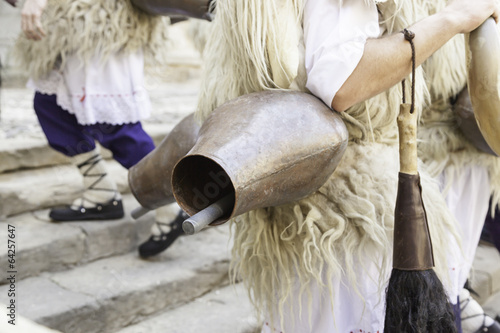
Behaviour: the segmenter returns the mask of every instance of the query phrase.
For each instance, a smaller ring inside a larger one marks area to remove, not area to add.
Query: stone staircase
[[[231,244],[227,225],[208,229],[196,235],[180,237],[169,250],[149,260],[142,260],[137,253],[137,246],[149,237],[155,213],[149,213],[137,220],[131,219],[130,212],[139,205],[130,193],[127,180],[127,170],[112,159],[109,152],[102,148],[109,170],[123,196],[126,214],[124,218],[112,221],[53,223],[48,217],[49,207],[71,203],[83,189],[82,177],[66,157],[49,148],[32,109],[33,93],[23,87],[26,77],[10,68],[3,67],[0,95],[0,239],[4,249],[0,254],[0,308],[4,309],[0,321],[0,333],[32,333],[155,332],[168,333],[181,332],[254,333],[259,325],[253,314],[246,293],[239,284],[229,286],[228,267]],[[145,79],[153,106],[153,115],[142,123],[157,145],[183,117],[194,111],[199,88],[200,56],[186,36],[187,26],[180,23],[172,27],[173,49],[165,68],[158,68]],[[0,1],[0,16],[16,23],[13,10]],[[0,33],[0,45],[3,61],[12,36]],[[8,307],[13,302],[15,309],[15,326],[9,323],[11,311]],[[7,244],[15,244],[15,257],[8,254]],[[171,204],[170,211],[174,217],[179,207]]]
[[[190,311],[187,304],[204,295],[207,302],[218,295],[217,290],[228,285],[229,237],[227,227],[213,228],[191,237],[182,237],[166,252],[150,260],[142,260],[137,256],[136,247],[139,241],[147,238],[153,218],[150,214],[136,221],[131,220],[128,208],[126,217],[120,220],[101,222],[53,223],[46,220],[47,209],[17,215],[7,218],[0,233],[3,244],[7,244],[8,224],[14,227],[16,250],[14,268],[10,268],[7,254],[3,252],[0,258],[0,267],[4,267],[0,276],[4,285],[0,286],[0,303],[8,305],[11,299],[15,299],[16,313],[40,324],[64,332],[115,332],[124,327],[142,322],[149,317],[163,311],[185,307]],[[241,292],[237,295],[229,289],[221,301],[215,301],[220,308],[238,308],[234,315],[241,319],[233,324],[241,326],[241,322],[248,322],[247,329],[254,322],[245,294]],[[223,317],[212,316],[212,321],[205,320],[203,332],[245,332],[234,329],[223,331],[217,328]],[[191,321],[178,320],[175,331],[167,325],[155,332],[188,332],[193,328]],[[134,207],[135,201],[130,195],[125,195],[125,207]],[[14,287],[16,294],[15,298],[8,297],[8,291]],[[11,330],[2,332],[21,332],[10,326]],[[14,276],[14,282],[7,279]]]
[[[0,332],[51,332],[48,328],[65,333],[120,332],[122,328],[126,332],[253,332],[258,325],[250,307],[246,294],[239,285],[229,287],[228,271],[230,239],[227,225],[209,229],[197,235],[180,237],[168,251],[149,260],[139,259],[136,246],[148,238],[154,215],[152,211],[136,221],[131,218],[130,211],[139,205],[129,192],[127,180],[127,171],[113,160],[107,159],[109,169],[124,196],[125,218],[113,221],[54,223],[48,219],[48,207],[71,202],[82,190],[82,179],[76,168],[68,163],[68,159],[48,147],[30,106],[31,92],[25,89],[2,89],[3,112],[1,125],[0,162],[0,237],[5,248],[0,254],[0,302],[7,311],[3,317],[9,319],[7,306],[14,300],[16,309],[16,326],[7,324],[7,320],[0,320]],[[194,110],[199,83],[196,78],[185,81],[162,84],[150,89],[155,114],[143,124],[145,129],[158,144],[178,121]],[[8,236],[13,235],[16,248],[15,257],[9,257],[7,251]],[[178,207],[171,205],[171,214],[176,214]],[[9,297],[9,290],[14,287],[15,297]]]

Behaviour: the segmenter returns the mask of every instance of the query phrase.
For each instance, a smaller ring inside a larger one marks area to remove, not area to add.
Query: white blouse
[[[380,33],[377,7],[373,1],[357,0],[308,0],[305,5],[304,16],[305,64],[308,76],[306,87],[315,95],[320,98],[329,106],[336,93],[354,70],[362,57],[367,39],[379,37]]]
[[[64,68],[52,71],[44,78],[37,80],[30,80],[28,86],[43,94],[55,94],[58,105],[70,113],[75,115],[79,124],[84,125],[103,123],[118,125],[137,122],[148,117],[151,112],[151,105],[148,93],[144,86],[144,63],[143,54],[140,50],[134,53],[126,54],[119,53],[111,55],[104,63],[96,55],[87,63],[83,63],[77,56],[72,55],[67,58]]]

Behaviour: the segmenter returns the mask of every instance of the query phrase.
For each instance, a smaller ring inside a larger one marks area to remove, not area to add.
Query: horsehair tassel
[[[412,48],[412,98],[411,105],[406,103],[404,97],[404,80],[403,84],[403,101],[397,121],[398,125],[400,146],[400,169],[394,220],[393,270],[386,291],[386,315],[384,325],[384,333],[404,332],[409,333],[438,332],[457,332],[453,312],[449,303],[444,287],[432,268],[434,264],[431,242],[425,209],[423,203],[419,176],[417,166],[417,117],[414,111],[415,99],[415,48],[412,41],[414,34],[406,29],[402,32],[410,43]]]
[[[434,265],[433,252],[425,209],[422,199],[420,180],[418,169],[417,146],[417,118],[415,110],[415,62],[416,54],[413,39],[416,34],[404,28],[403,33],[406,40],[410,42],[412,53],[412,70],[411,105],[404,102],[400,105],[400,113],[397,118],[399,137],[400,170],[395,212],[394,247],[393,267],[405,270],[424,270],[431,269]],[[403,101],[405,92],[403,84]]]

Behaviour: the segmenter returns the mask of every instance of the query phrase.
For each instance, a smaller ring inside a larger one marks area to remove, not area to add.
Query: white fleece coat
[[[28,39],[21,33],[14,48],[14,57],[19,61],[19,65],[26,70],[31,78],[37,79],[47,74],[54,68],[63,68],[68,55],[75,54],[84,62],[99,54],[104,61],[108,56],[117,52],[133,52],[143,49],[147,59],[151,62],[156,62],[162,60],[167,39],[166,31],[169,22],[168,18],[151,16],[135,8],[129,0],[49,0],[42,16],[42,24],[47,34],[41,41],[35,41]]]
[[[314,303],[302,309],[302,300],[314,300],[310,285],[318,285],[321,293],[329,296],[333,314],[343,305],[335,303],[336,284],[346,285],[363,299],[364,285],[374,282],[379,291],[379,303],[384,305],[385,289],[392,264],[392,237],[398,173],[397,116],[401,99],[401,85],[396,85],[385,92],[353,107],[342,114],[350,135],[349,144],[340,165],[327,182],[317,191],[305,199],[282,206],[255,210],[234,219],[234,235],[233,262],[234,276],[242,277],[258,310],[278,319],[283,329],[288,313],[304,313],[311,319]],[[214,108],[231,99],[252,92],[274,89],[306,91],[302,23],[303,0],[218,0],[216,18],[212,23],[212,32],[205,49],[206,69],[196,117],[202,122]],[[427,170],[429,166],[419,163],[423,197],[434,247],[436,271],[448,289],[451,300],[455,300],[460,287],[450,273],[459,267],[452,266],[458,259],[449,257],[460,252],[456,246],[459,241],[454,219],[448,210],[437,185]],[[427,111],[431,96],[446,99],[461,90],[464,85],[464,68],[460,52],[454,52],[464,41],[459,35],[427,64],[418,68],[416,76],[416,96],[417,112]],[[434,1],[426,0],[408,1],[391,0],[377,3],[380,14],[380,25],[385,34],[396,33],[435,11],[437,6],[444,6],[445,0]],[[349,315],[367,317],[372,309],[367,307]],[[378,276],[362,274],[374,265],[378,268]]]

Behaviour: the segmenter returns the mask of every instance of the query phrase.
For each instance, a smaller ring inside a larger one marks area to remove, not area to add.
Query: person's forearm
[[[367,40],[362,58],[356,68],[336,94],[332,101],[331,105],[334,110],[343,111],[355,104],[361,102],[382,92],[399,82],[411,73],[411,46],[402,33],[396,33],[386,37]],[[454,36],[460,32],[461,28],[456,19],[449,12],[443,11],[429,17],[407,28],[415,33],[414,41],[416,52],[416,65],[418,66]]]

